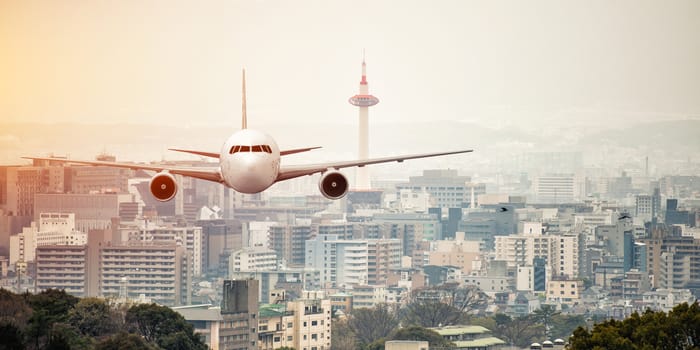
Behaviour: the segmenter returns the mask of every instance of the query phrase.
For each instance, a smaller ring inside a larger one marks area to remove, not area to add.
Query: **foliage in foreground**
[[[181,315],[169,308],[153,304],[143,304],[128,306],[114,304],[107,300],[99,298],[77,298],[66,293],[62,290],[47,290],[37,294],[16,294],[0,288],[0,349],[133,349],[207,349],[206,345]]]
[[[656,312],[648,310],[642,314],[635,313],[623,321],[610,320],[597,324],[590,331],[583,327],[577,328],[569,340],[569,349],[573,350],[594,349],[648,350],[655,349],[700,349],[700,306],[697,301],[690,305],[684,303],[676,306],[669,312]]]

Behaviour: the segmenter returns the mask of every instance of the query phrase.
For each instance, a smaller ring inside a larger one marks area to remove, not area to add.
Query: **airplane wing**
[[[215,158],[219,158],[220,154],[218,153],[202,151],[193,150],[179,149],[170,148],[169,150],[173,151],[193,154],[208,157]],[[316,147],[312,147],[284,150],[280,151],[280,155],[283,156],[293,154],[310,151],[311,150],[321,148],[320,145]]]
[[[280,151],[280,155],[282,156],[299,153],[321,148],[320,146],[315,146],[317,147],[311,147],[295,149],[285,150]]]
[[[146,170],[159,172],[163,171],[167,171],[172,174],[187,176],[204,180],[222,183],[223,179],[221,175],[219,167],[172,167],[165,165],[150,165],[131,163],[110,162],[100,161],[85,161],[46,157],[21,157],[26,159],[47,161],[65,163],[90,165],[120,168],[125,168],[135,170]]]
[[[218,153],[201,151],[193,150],[177,149],[171,148],[167,150],[169,150],[179,152],[187,153],[208,157],[215,158],[219,158],[220,154]]]
[[[402,162],[405,160],[440,156],[464,153],[472,152],[474,150],[460,150],[457,151],[417,154],[400,156],[377,158],[362,160],[347,161],[305,165],[283,166],[280,170],[276,182],[282,181],[306,175],[309,175],[333,169],[337,170],[348,167],[362,167],[367,165],[390,162]]]

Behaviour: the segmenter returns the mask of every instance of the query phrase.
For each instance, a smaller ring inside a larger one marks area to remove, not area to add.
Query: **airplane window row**
[[[261,152],[272,153],[271,147],[267,145],[255,145],[251,146],[233,145],[230,150],[230,154],[233,154],[239,152]]]

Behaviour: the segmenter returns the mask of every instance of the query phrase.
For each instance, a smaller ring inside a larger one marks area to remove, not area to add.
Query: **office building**
[[[41,213],[37,222],[32,222],[31,227],[25,227],[21,233],[10,237],[10,266],[12,267],[17,261],[29,262],[35,260],[35,251],[37,247],[47,245],[83,245],[87,243],[87,235],[75,229],[75,215],[71,213]]]

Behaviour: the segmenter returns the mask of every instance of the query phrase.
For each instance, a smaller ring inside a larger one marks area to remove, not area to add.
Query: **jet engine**
[[[349,186],[348,180],[342,173],[338,172],[328,172],[322,176],[319,182],[319,188],[321,192],[326,198],[331,199],[339,199],[345,196],[348,190]]]
[[[149,183],[149,187],[150,191],[155,198],[159,201],[164,202],[171,200],[176,194],[178,189],[178,186],[174,176],[167,172],[160,172],[151,179]]]

